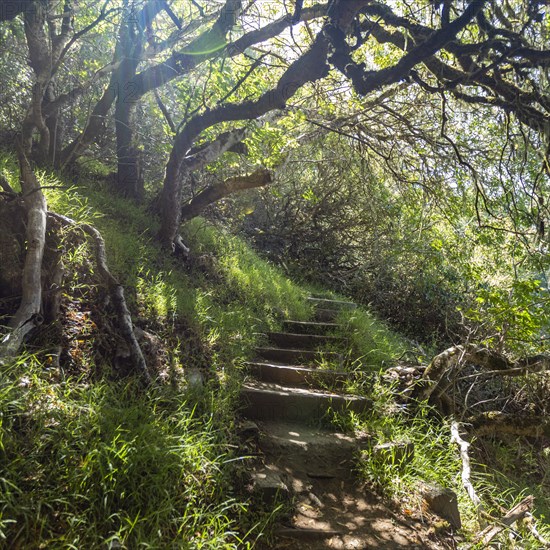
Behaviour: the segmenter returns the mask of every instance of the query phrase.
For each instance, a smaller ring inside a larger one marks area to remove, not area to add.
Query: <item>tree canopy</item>
[[[159,242],[170,251],[187,254],[188,249],[179,234],[180,225],[210,204],[239,190],[266,186],[288,169],[288,163],[317,143],[322,148],[328,136],[337,136],[364,172],[363,177],[394,182],[402,196],[414,201],[415,189],[441,207],[442,215],[460,225],[460,208],[470,209],[479,226],[515,237],[541,271],[548,251],[548,192],[550,127],[548,86],[550,17],[546,1],[428,1],[411,4],[403,1],[333,0],[326,3],[276,0],[177,1],[145,0],[66,2],[2,2],[0,38],[4,52],[0,70],[4,77],[4,102],[0,114],[5,142],[16,136],[22,170],[23,194],[42,197],[27,161],[72,173],[92,158],[100,158],[117,167],[111,178],[113,191],[140,201],[148,200],[160,218]],[[44,241],[45,224],[28,223],[37,232],[29,242]],[[47,209],[43,202],[33,207],[26,202],[27,215]],[[26,322],[28,311],[14,325]],[[42,260],[38,249],[34,262]]]

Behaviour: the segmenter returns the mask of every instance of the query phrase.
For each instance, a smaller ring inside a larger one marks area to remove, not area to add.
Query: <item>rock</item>
[[[450,489],[444,488],[437,484],[425,484],[422,488],[422,496],[431,510],[446,520],[456,529],[461,529],[461,519],[458,507],[458,501],[456,493]]]
[[[258,426],[255,422],[249,420],[245,420],[238,428],[238,432],[240,436],[246,439],[257,439],[259,436],[260,430]]]
[[[267,468],[263,469],[252,473],[252,492],[260,498],[264,503],[271,504],[279,497],[289,498],[290,492],[287,486],[283,481],[279,473]]]

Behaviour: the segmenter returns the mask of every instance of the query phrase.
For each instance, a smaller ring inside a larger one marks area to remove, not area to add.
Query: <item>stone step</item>
[[[335,310],[339,311],[343,309],[357,309],[357,304],[353,302],[347,301],[336,300],[323,298],[309,297],[308,302],[318,308],[331,310]]]
[[[340,325],[336,323],[326,322],[298,321],[288,320],[283,322],[283,330],[293,333],[306,334],[325,334],[329,332],[336,331]]]
[[[323,386],[340,387],[344,386],[347,381],[352,381],[357,379],[357,374],[353,372],[336,371],[332,370],[311,368],[303,366],[285,365],[262,362],[247,362],[245,365],[250,375],[256,379],[265,382],[271,382],[284,385],[306,387],[316,387]]]
[[[267,336],[270,342],[282,348],[289,349],[295,349],[314,350],[329,346],[337,346],[341,347],[348,342],[346,339],[338,336],[332,336],[309,334],[303,334],[280,332],[268,332]]]
[[[286,462],[292,462],[293,466],[292,473],[298,478],[307,479],[328,479],[351,473],[350,464],[359,454],[371,445],[370,437],[357,438],[346,434],[288,422],[262,422],[259,426],[260,430],[259,445],[262,451],[272,459],[282,469],[290,473]],[[299,491],[300,487],[288,477],[286,481],[290,489]]]
[[[288,422],[316,422],[325,416],[329,409],[336,411],[342,411],[349,409],[357,413],[363,412],[371,408],[371,401],[366,398],[300,388],[283,386],[278,384],[255,381],[243,384],[241,391],[241,398],[243,405],[243,415],[247,418],[255,420],[276,420]]]
[[[312,350],[290,349],[267,347],[257,347],[256,351],[259,356],[269,361],[292,365],[314,364],[326,361],[338,365],[342,365],[343,359],[341,354],[334,352],[321,352]]]

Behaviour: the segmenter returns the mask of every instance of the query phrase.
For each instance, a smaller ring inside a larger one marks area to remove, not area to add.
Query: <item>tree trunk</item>
[[[19,157],[22,188],[24,195],[24,205],[27,216],[27,227],[26,231],[27,247],[22,277],[22,298],[19,308],[9,324],[11,330],[0,344],[0,360],[6,358],[14,356],[18,351],[29,332],[42,323],[42,292],[41,269],[45,243],[46,227],[46,202],[37,180],[30,166],[24,151],[20,145],[19,152]]]
[[[104,91],[101,98],[96,104],[81,134],[67,146],[63,150],[60,155],[58,166],[64,169],[72,165],[97,138],[103,134],[106,124],[107,116],[116,97],[117,68],[111,76],[110,83]]]
[[[139,152],[135,145],[134,126],[133,114],[135,110],[135,103],[133,100],[119,96],[115,112],[115,123],[117,147],[117,176],[115,186],[117,191],[122,195],[140,201],[143,199],[144,185],[139,159]]]

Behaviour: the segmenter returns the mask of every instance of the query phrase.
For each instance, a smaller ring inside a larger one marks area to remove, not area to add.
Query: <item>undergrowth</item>
[[[487,523],[489,517],[500,518],[529,494],[535,497],[534,521],[540,534],[548,541],[550,534],[550,525],[548,521],[550,480],[550,454],[545,451],[544,445],[535,444],[527,439],[505,442],[488,438],[473,440],[470,448],[471,480],[484,505],[481,517],[462,484],[462,461],[457,446],[451,442],[450,422],[442,417],[431,407],[425,404],[417,404],[413,412],[396,405],[392,388],[379,380],[367,391],[373,399],[373,408],[368,414],[359,416],[352,413],[335,415],[333,422],[346,431],[370,435],[370,448],[363,454],[358,467],[361,476],[373,490],[394,502],[401,513],[422,520],[427,510],[422,494],[426,487],[436,485],[451,490],[457,495],[462,524],[459,539],[462,543],[458,547],[479,550],[485,547],[477,542],[477,536]],[[493,541],[495,548],[540,549],[542,544],[527,530],[520,527],[518,531],[505,531]],[[449,524],[443,523],[439,527],[449,531]],[[494,446],[498,447],[500,452],[495,451]]]
[[[73,341],[81,343],[78,369],[67,372],[49,362],[44,350],[36,350],[1,368],[0,378],[0,538],[12,548],[145,548],[212,549],[252,547],[274,516],[264,512],[243,489],[242,472],[247,462],[235,440],[237,399],[242,363],[251,356],[264,331],[279,329],[282,318],[306,320],[313,314],[305,296],[317,289],[293,283],[274,266],[256,256],[243,241],[197,218],[185,227],[184,240],[192,249],[188,262],[176,261],[158,249],[154,236],[158,226],[153,215],[130,202],[112,195],[99,179],[88,186],[68,188],[60,178],[41,173],[50,209],[96,226],[105,238],[110,268],[123,285],[137,325],[160,339],[165,367],[183,375],[173,384],[160,384],[144,393],[132,381],[111,379],[93,353],[94,341],[81,331],[84,303],[73,296],[85,296],[92,283],[69,277],[65,297],[81,323]],[[399,502],[404,515],[420,510],[419,482],[438,482],[457,491],[467,531],[475,531],[475,513],[461,486],[459,452],[450,444],[448,426],[424,408],[414,417],[393,408],[390,390],[380,385],[370,386],[371,377],[355,387],[373,398],[374,410],[364,418],[351,415],[337,421],[349,430],[370,433],[376,442],[404,441],[415,444],[412,460],[365,460],[362,467],[365,479],[380,492]],[[374,372],[403,354],[409,344],[362,308],[343,312],[338,320],[353,349],[353,369]],[[490,468],[476,468],[474,483],[498,517],[497,508],[508,508],[522,496],[522,490]],[[91,249],[69,231],[63,238],[68,273],[93,269]],[[532,468],[545,463],[544,480],[537,485],[535,474],[526,482],[543,499],[550,469],[547,454],[534,460],[537,450],[531,450]],[[17,187],[16,165],[11,157],[0,157],[0,170],[13,187]],[[502,472],[509,473],[514,463],[506,452],[490,451],[487,456],[500,456]],[[209,372],[208,380],[195,385],[185,375],[195,369]],[[326,291],[325,296],[342,298]]]
[[[3,368],[0,374],[0,408],[2,421],[0,429],[1,487],[0,537],[12,548],[212,548],[234,548],[239,542],[242,532],[237,530],[237,520],[247,512],[246,504],[233,495],[235,452],[228,437],[232,423],[231,410],[206,390],[199,394],[172,390],[168,385],[143,393],[131,382],[96,382],[90,385],[72,377],[61,381],[34,356],[24,356]]]

